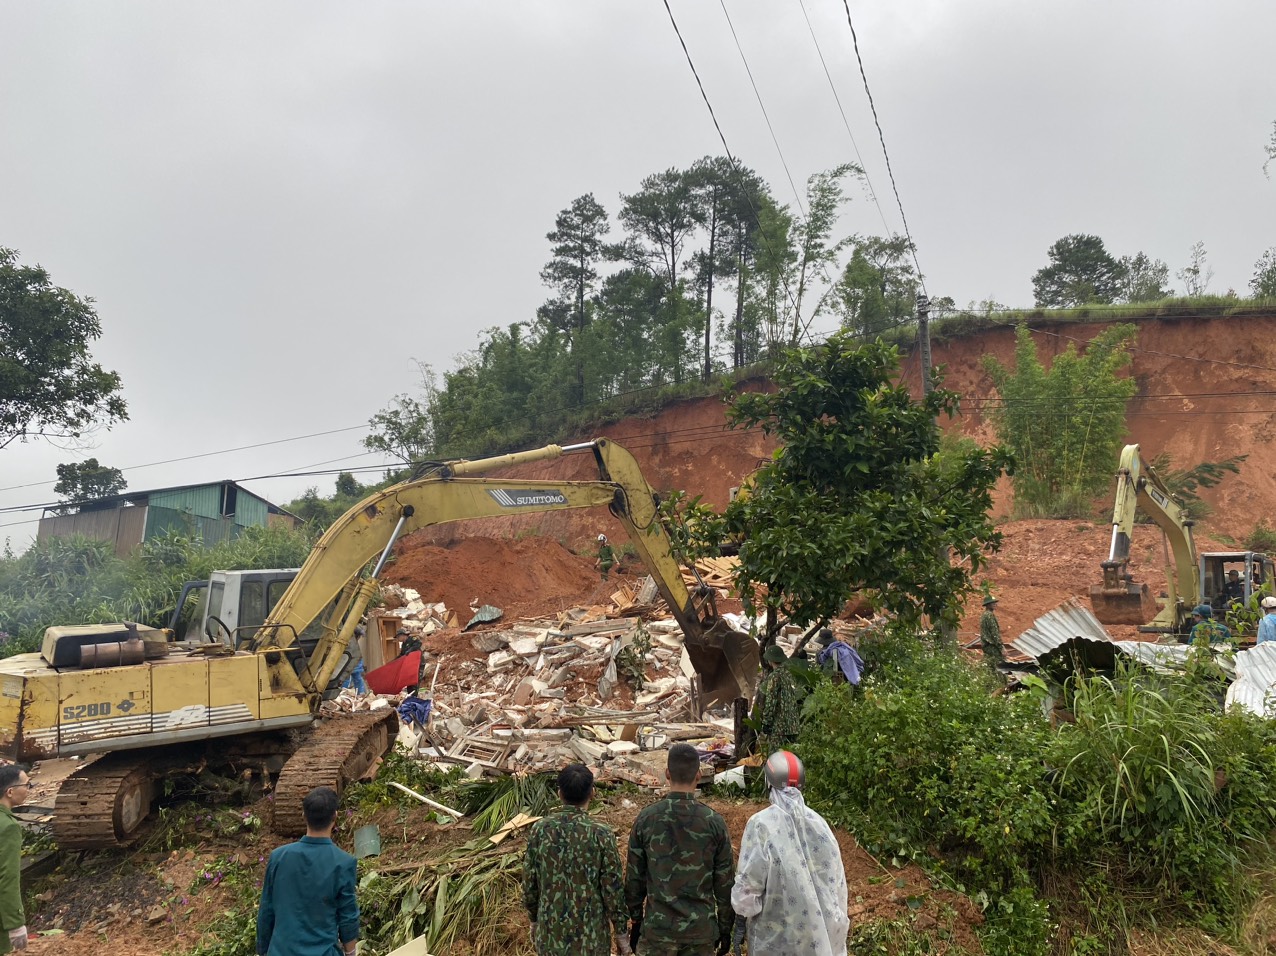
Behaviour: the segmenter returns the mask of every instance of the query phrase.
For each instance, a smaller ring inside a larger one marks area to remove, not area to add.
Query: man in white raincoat
[[[737,917],[735,951],[740,953],[746,918],[750,953],[760,956],[846,956],[849,919],[847,912],[847,885],[839,845],[824,818],[806,806],[800,789],[804,783],[804,769],[798,757],[787,751],[778,751],[767,760],[764,768],[771,806],[750,818],[743,833],[731,903]]]

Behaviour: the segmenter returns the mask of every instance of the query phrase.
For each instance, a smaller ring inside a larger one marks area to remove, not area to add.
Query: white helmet
[[[607,538],[605,534],[598,534],[598,542],[606,542]]]
[[[1276,609],[1276,596],[1272,596],[1268,596],[1263,598],[1261,602],[1261,607],[1269,609]]]
[[[781,790],[791,786],[800,789],[804,786],[805,778],[805,771],[802,762],[792,752],[782,750],[774,753],[768,758],[764,766],[764,774],[769,786],[774,789]]]

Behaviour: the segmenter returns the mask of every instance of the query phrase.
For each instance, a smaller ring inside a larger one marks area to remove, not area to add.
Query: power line
[[[818,56],[836,103],[844,125],[868,187],[870,196],[879,213],[884,228],[888,235],[893,233],[887,221],[852,131],[850,125],[821,49],[803,0],[797,0],[801,9]]]
[[[802,199],[784,155],[757,86],[747,59],[743,50],[726,5],[725,0],[719,0],[724,15],[758,103],[788,180],[792,189],[800,211],[806,217],[806,211],[803,204]]]
[[[905,234],[909,242],[918,276],[918,281],[924,293],[928,295],[916,251],[893,172],[893,168],[878,115],[868,82],[858,44],[858,38],[854,27],[848,0],[843,0],[856,58],[866,94],[878,133],[889,177],[901,216]]]
[[[133,471],[156,466],[181,462],[246,450],[303,440],[367,428],[370,427],[366,424],[328,430],[311,434],[263,442],[210,452],[196,454],[139,465],[122,468],[121,471]],[[4,487],[0,487],[0,492],[55,484],[57,479],[51,481],[37,482]]]

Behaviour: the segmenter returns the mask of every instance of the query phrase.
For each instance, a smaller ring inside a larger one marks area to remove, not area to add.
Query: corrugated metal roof
[[[1075,655],[1091,667],[1102,669],[1113,668],[1117,654],[1129,657],[1157,670],[1181,670],[1189,652],[1188,645],[1135,641],[1114,641],[1090,610],[1076,598],[1070,598],[1035,621],[1032,626],[1012,642],[1012,646],[1043,664],[1052,663],[1066,655]],[[1235,675],[1235,670],[1231,656],[1226,648],[1215,648],[1214,654],[1215,661],[1229,678]],[[1273,678],[1276,678],[1276,658],[1273,658]]]
[[[1236,680],[1228,689],[1225,703],[1227,707],[1237,706],[1261,716],[1276,717],[1276,643],[1266,642],[1236,654]]]
[[[1075,598],[1070,599],[1038,618],[1030,627],[1011,643],[1015,648],[1028,655],[1039,659],[1072,640],[1094,641],[1108,644],[1112,643],[1111,638],[1094,615]]]

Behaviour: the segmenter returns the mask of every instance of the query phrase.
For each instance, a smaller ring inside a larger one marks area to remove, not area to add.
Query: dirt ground
[[[267,831],[187,840],[191,844],[172,849],[79,855],[37,885],[28,922],[33,932],[54,934],[35,937],[29,950],[37,956],[77,956],[105,946],[114,956],[147,956],[188,950],[201,941],[206,925],[232,903],[232,896],[216,879],[228,859],[247,867],[259,886],[269,852],[281,842]],[[914,864],[898,869],[884,865],[859,848],[849,834],[836,830],[848,879],[848,905],[853,925],[913,915],[920,931],[936,930],[932,952],[981,952],[975,931],[983,918],[969,898],[934,888]],[[378,869],[406,868],[474,837],[467,825],[439,826],[429,811],[414,806],[386,808],[340,822],[336,841],[350,851],[353,829],[370,821],[379,824],[383,851],[371,866]],[[614,828],[623,858],[630,829],[639,811],[659,795],[642,793],[605,793],[595,808],[596,817]],[[710,798],[706,802],[724,816],[736,849],[748,818],[766,805],[755,801]],[[522,853],[526,834],[520,833],[506,842],[507,852]],[[527,923],[520,910],[519,925]]]

